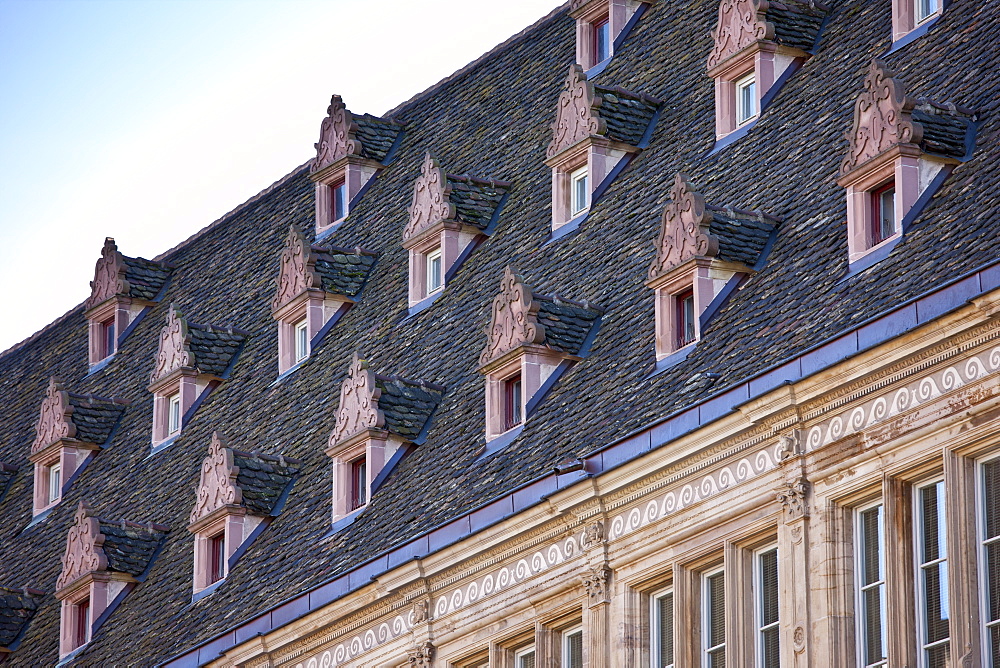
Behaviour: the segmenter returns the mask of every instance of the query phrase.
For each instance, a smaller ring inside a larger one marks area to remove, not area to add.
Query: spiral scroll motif
[[[765,20],[765,13],[768,7],[766,0],[721,0],[716,28],[712,32],[714,46],[707,62],[708,69],[712,68],[751,45],[760,40],[772,39],[774,35],[774,26]]]
[[[545,329],[537,320],[538,305],[533,299],[531,288],[524,283],[508,266],[501,281],[501,291],[494,300],[492,306],[492,319],[487,334],[487,344],[480,357],[480,365],[484,365],[523,345],[543,343],[545,336]]]
[[[685,175],[678,173],[675,177],[671,192],[671,200],[664,209],[661,220],[661,230],[655,246],[656,255],[648,273],[649,279],[654,279],[695,256],[707,257],[716,255],[718,251],[718,240],[708,233],[708,227],[712,219],[711,214],[707,212],[704,197],[693,190]]]
[[[69,401],[69,396],[61,382],[53,376],[49,382],[46,396],[41,405],[39,418],[36,424],[36,436],[31,449],[32,454],[38,452],[47,446],[62,439],[76,437],[76,428],[72,418],[73,408]]]
[[[276,292],[272,302],[272,310],[277,310],[307,289],[321,287],[321,279],[315,268],[317,258],[310,245],[306,240],[299,226],[293,223],[290,227],[281,253],[279,273],[276,282]]]
[[[378,429],[385,425],[384,413],[379,409],[378,400],[382,391],[377,387],[375,376],[368,368],[368,363],[354,353],[347,378],[343,382],[341,387],[340,404],[336,426],[330,438],[331,447],[367,429]]]
[[[594,135],[603,135],[606,131],[606,123],[600,116],[599,110],[604,100],[596,94],[593,84],[587,79],[581,66],[575,63],[570,68],[564,87],[558,100],[556,119],[552,126],[553,137],[547,150],[547,157],[552,158],[582,140]]]
[[[189,521],[193,524],[223,506],[242,503],[242,492],[236,482],[240,468],[234,464],[233,451],[226,446],[225,437],[214,431],[207,458],[202,461],[200,484],[198,488],[196,505],[191,513]]]

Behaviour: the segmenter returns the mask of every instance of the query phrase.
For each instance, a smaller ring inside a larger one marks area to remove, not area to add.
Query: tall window
[[[779,636],[778,563],[777,547],[770,547],[756,553],[755,596],[755,625],[757,629],[757,666],[764,668],[780,668]]]
[[[74,605],[73,611],[74,621],[73,650],[84,645],[89,641],[91,621],[91,614],[89,597]]]
[[[536,663],[535,658],[536,656],[534,647],[530,647],[521,650],[515,653],[515,668],[535,668]]]
[[[300,362],[307,358],[309,354],[309,345],[307,320],[303,319],[294,326],[294,337],[295,359],[296,363]]]
[[[755,73],[753,71],[735,82],[736,98],[736,117],[737,125],[742,125],[757,116],[757,106],[758,102],[757,98]]]
[[[440,247],[426,255],[426,272],[427,294],[431,294],[443,288],[442,263],[442,253]]]
[[[593,43],[594,63],[599,64],[610,57],[610,25],[608,17],[605,17],[593,23]]]
[[[101,324],[102,340],[102,356],[106,358],[113,354],[116,349],[116,343],[115,320],[112,318]]]
[[[979,527],[982,546],[981,588],[983,600],[982,615],[987,656],[991,657],[986,664],[994,668],[1000,667],[1000,458],[983,464],[981,468],[979,502],[981,517]]]
[[[689,289],[675,296],[676,345],[678,349],[694,341],[696,337],[695,317],[694,294],[693,289]]]
[[[872,223],[871,236],[871,245],[874,246],[889,238],[895,234],[895,184],[891,182],[871,192]]]
[[[725,654],[725,581],[724,574],[721,570],[703,575],[702,583],[703,595],[703,609],[702,628],[703,662],[704,668],[725,668],[726,661]]]
[[[509,430],[522,423],[523,419],[522,412],[522,382],[520,372],[503,381],[504,385],[504,426],[505,430]]]
[[[225,572],[225,534],[223,532],[208,538],[208,553],[209,559],[208,584],[210,585],[223,579]]]
[[[331,186],[333,218],[335,222],[345,217],[347,213],[347,190],[345,181],[341,181]]]
[[[177,393],[170,396],[168,400],[168,435],[178,433],[181,427],[181,405],[180,394]]]
[[[652,595],[652,617],[651,621],[652,637],[651,653],[654,668],[673,668],[674,662],[674,625],[673,592],[669,590]]]
[[[582,628],[576,628],[563,633],[562,664],[562,668],[583,668],[583,633]]]
[[[939,9],[938,4],[938,0],[915,0],[916,4],[916,19],[918,23],[922,22],[938,13]]]
[[[582,212],[588,207],[589,187],[588,168],[585,166],[570,173],[570,183],[571,215],[575,215]]]
[[[362,456],[351,463],[351,511],[362,507],[367,503],[367,466],[366,457]]]
[[[61,498],[62,479],[61,474],[61,463],[55,463],[48,467],[48,503],[54,503]]]
[[[919,608],[918,615],[924,666],[928,668],[944,668],[948,665],[949,643],[949,621],[948,592],[944,482],[940,481],[917,489],[917,544]]]
[[[883,508],[881,504],[857,512],[857,549],[855,562],[858,596],[858,624],[860,665],[866,668],[886,665],[885,586]]]

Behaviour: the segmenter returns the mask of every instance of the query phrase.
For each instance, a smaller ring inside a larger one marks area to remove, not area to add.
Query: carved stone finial
[[[915,101],[907,95],[903,85],[880,59],[872,60],[864,85],[864,90],[858,98],[855,105],[853,125],[846,137],[850,143],[848,153],[841,165],[841,174],[846,174],[868,160],[899,144],[916,144],[922,139],[923,127],[912,119],[911,114]]]
[[[125,264],[122,256],[117,247],[113,238],[109,237],[105,240],[101,255],[96,264],[94,280],[90,283],[92,290],[91,294],[85,302],[85,309],[90,309],[118,295],[129,295],[130,286],[125,277]]]
[[[168,313],[164,327],[161,330],[158,351],[154,368],[149,381],[153,383],[179,368],[194,366],[194,357],[190,349],[190,338],[186,321],[180,311],[172,304]]]
[[[787,520],[794,520],[808,515],[808,510],[805,498],[809,488],[808,482],[804,479],[799,479],[790,482],[786,482],[784,486],[775,492],[777,500],[782,504]]]
[[[73,407],[69,402],[69,396],[61,382],[55,377],[51,376],[45,398],[41,405],[40,414],[36,427],[36,437],[32,445],[31,453],[35,454],[49,445],[62,439],[76,437],[76,428],[72,419]]]
[[[582,543],[585,548],[589,548],[603,542],[605,534],[603,522],[596,521],[587,525],[584,530],[584,534],[582,539]]]
[[[538,304],[534,301],[531,288],[508,266],[501,281],[501,292],[493,299],[491,323],[487,331],[487,344],[480,357],[479,361],[481,366],[523,345],[541,343],[545,338],[545,328],[537,321]]]
[[[721,0],[719,8],[717,26],[710,32],[714,42],[714,46],[706,64],[710,69],[756,42],[762,40],[770,40],[774,38],[774,25],[766,21],[765,14],[768,8],[768,0]]]
[[[403,234],[404,241],[416,236],[439,221],[453,219],[457,213],[449,198],[451,189],[444,172],[440,167],[438,161],[427,152],[421,168],[421,174],[415,182],[409,214],[409,220]]]
[[[558,98],[556,120],[552,125],[553,137],[547,150],[547,157],[551,158],[589,136],[605,134],[606,124],[598,112],[604,100],[595,91],[593,84],[587,80],[582,67],[578,64],[574,64],[570,68],[563,90]]]
[[[381,392],[376,383],[375,375],[369,370],[367,360],[362,360],[356,352],[352,358],[348,376],[342,383],[340,397],[340,404],[336,426],[329,440],[331,447],[367,429],[377,429],[384,426],[385,420],[383,412],[379,409],[378,402]]]
[[[356,138],[358,127],[339,95],[333,95],[327,111],[327,117],[322,121],[320,141],[315,144],[317,154],[311,167],[312,174],[319,171],[348,155],[360,155],[362,150],[361,142]]]
[[[276,282],[276,293],[272,301],[272,310],[276,311],[307,289],[321,287],[321,279],[315,268],[317,258],[298,225],[293,223],[290,227],[281,253],[279,273]]]
[[[408,651],[408,663],[411,668],[431,668],[435,650],[434,646],[429,640],[418,644]]]
[[[678,172],[671,190],[671,200],[666,206],[662,215],[661,230],[655,246],[657,254],[649,270],[649,279],[655,278],[695,256],[710,257],[718,254],[718,240],[707,232],[712,216],[706,211],[705,200],[701,194],[693,190],[684,174]]]
[[[62,559],[62,570],[56,584],[56,589],[60,590],[86,574],[105,570],[107,566],[107,558],[103,550],[104,536],[100,531],[99,521],[92,513],[89,507],[84,501],[80,501],[74,517],[74,523],[68,533],[65,553]]]
[[[612,570],[606,566],[601,566],[597,567],[590,567],[581,575],[581,579],[588,596],[591,605],[610,601],[610,581]]]
[[[236,482],[240,469],[235,464],[232,450],[228,447],[224,436],[214,431],[208,455],[202,462],[200,482],[198,487],[196,504],[190,515],[190,523],[194,523],[221,507],[228,505],[238,505],[242,503],[242,491]]]

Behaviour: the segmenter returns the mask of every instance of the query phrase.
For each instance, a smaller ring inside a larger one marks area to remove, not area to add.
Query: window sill
[[[481,460],[489,457],[505,448],[519,436],[523,429],[524,422],[496,436],[492,439],[487,441],[483,451],[478,455],[477,460]]]
[[[744,137],[756,124],[760,117],[759,115],[733,131],[716,140],[712,149],[706,156],[710,156],[715,154]]]
[[[548,238],[544,244],[552,243],[564,237],[576,232],[589,215],[589,208],[588,208],[565,223],[551,231]]]
[[[191,601],[192,604],[210,595],[215,591],[227,580],[224,576],[223,578],[200,590],[193,593]]]
[[[875,246],[871,248],[862,255],[849,262],[848,271],[843,280],[849,279],[867,269],[887,258],[897,245],[902,241],[903,237],[901,233],[896,234]]]
[[[676,350],[661,359],[657,360],[654,370],[648,377],[656,376],[686,359],[693,351],[699,342],[695,340]]]
[[[53,509],[60,503],[58,501],[43,509],[33,516],[29,523],[25,527],[22,531],[25,531],[47,519],[50,515]]]
[[[292,366],[279,374],[276,379],[269,384],[268,389],[272,388],[280,384],[289,377],[301,368],[311,357],[307,357]]]
[[[149,454],[146,459],[148,459],[154,456],[160,452],[172,446],[181,434],[177,433],[162,441],[153,445]]]
[[[943,13],[939,12],[931,17],[930,17],[905,35],[892,43],[886,53],[887,56],[899,50],[923,36],[939,21]]]
[[[340,227],[347,219],[348,215],[347,215],[333,222],[315,235],[313,242],[315,244],[325,239]]]
[[[442,288],[410,306],[408,309],[407,318],[412,317],[427,309],[444,293],[444,289]]]
[[[332,536],[353,523],[357,518],[366,508],[368,504],[366,504],[352,511],[343,517],[335,521],[332,526],[331,530],[326,537]]]
[[[104,358],[96,363],[89,366],[88,371],[85,377],[88,377],[93,374],[103,369],[110,364],[110,362],[115,358],[115,353]]]

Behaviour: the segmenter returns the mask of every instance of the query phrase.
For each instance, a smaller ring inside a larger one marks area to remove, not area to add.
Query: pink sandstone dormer
[[[894,48],[902,40],[919,29],[930,26],[940,17],[948,0],[892,0],[892,39]]]
[[[415,182],[409,213],[409,219],[403,233],[403,247],[409,251],[409,303],[411,307],[444,290],[447,280],[470,249],[488,235],[496,212],[509,188],[509,184],[472,177],[447,175],[436,160],[427,152],[421,168],[421,173]]]
[[[272,314],[278,324],[278,372],[282,374],[306,360],[327,330],[332,318],[346,311],[354,302],[362,287],[375,258],[374,254],[363,251],[311,246],[298,226],[292,223],[280,256],[279,271],[276,281],[276,292],[271,304]]]
[[[618,164],[640,151],[660,103],[655,99],[618,88],[597,87],[587,79],[581,66],[575,63],[570,68],[557,104],[556,118],[551,127],[553,136],[547,149],[545,164],[552,169],[552,227],[554,231],[567,224],[584,216],[594,203],[595,195]],[[630,121],[610,127],[602,115],[602,108],[610,111],[613,115],[627,117]]]
[[[127,403],[117,399],[105,399],[91,395],[81,395],[68,393],[59,379],[52,377],[41,405],[39,418],[36,424],[36,435],[29,458],[34,465],[33,515],[38,515],[59,503],[67,485],[74,475],[108,440]],[[76,425],[75,415],[80,417],[80,427]]]
[[[546,382],[561,365],[578,361],[586,341],[601,312],[588,304],[535,294],[522,278],[507,267],[501,280],[500,291],[493,301],[486,345],[479,358],[479,372],[486,376],[486,440],[491,441],[504,434],[520,427],[529,416],[529,407],[533,406]]]
[[[677,174],[661,219],[661,230],[655,245],[656,255],[650,267],[646,284],[655,291],[656,355],[659,360],[696,343],[701,337],[701,318],[709,306],[730,282],[752,273],[773,232],[775,220],[758,213],[707,205],[702,195],[694,191],[684,174]]]
[[[852,128],[847,134],[849,149],[842,163],[838,183],[847,189],[847,205],[849,261],[853,264],[879,248],[892,246],[900,239],[909,223],[910,214],[926,192],[933,193],[954,166],[966,159],[971,152],[975,137],[975,113],[952,104],[938,104],[925,99],[916,100],[907,95],[903,85],[881,61],[873,60],[864,83],[864,90],[856,101]]]
[[[355,353],[352,358],[347,377],[342,383],[336,425],[329,438],[329,446],[325,453],[333,460],[333,522],[338,522],[363,508],[376,490],[375,484],[385,468],[400,457],[412,446],[421,442],[425,428],[438,404],[445,388],[432,384],[376,375],[369,368],[368,362]]]
[[[635,0],[572,0],[569,16],[576,20],[576,62],[585,70],[589,70],[614,56],[616,43],[630,21],[637,12],[652,3]]]
[[[401,128],[394,123],[368,115],[356,116],[347,109],[339,95],[333,95],[325,118],[322,123],[320,140],[315,145],[317,153],[310,170],[310,177],[316,184],[316,237],[331,229],[348,215],[352,205],[391,156]]]
[[[91,283],[92,292],[84,304],[89,336],[88,359],[91,367],[113,356],[129,331],[129,327],[154,304],[170,273],[169,265],[154,262],[139,258],[128,258],[120,253],[112,237],[105,240],[100,259],[96,263],[94,279]]]
[[[817,39],[826,10],[820,3],[792,0],[720,0],[717,24],[712,32],[713,48],[707,62],[708,75],[715,80],[716,122],[716,138],[721,138],[751,123],[758,118],[770,92],[779,82],[783,74],[806,60]]]
[[[59,656],[63,659],[87,644],[98,630],[103,616],[110,614],[144,576],[166,532],[166,527],[150,523],[140,524],[125,521],[109,522],[96,517],[84,501],[80,501],[74,519],[74,523],[68,532],[61,572],[56,583],[55,597],[61,601],[61,614]]]
[[[190,419],[190,411],[225,379],[231,364],[241,348],[246,335],[239,330],[202,325],[189,324],[177,308],[171,304],[164,326],[161,330],[158,349],[148,389],[154,396],[153,412],[152,445],[156,447],[179,436],[184,426]]]
[[[241,452],[229,447],[224,436],[214,431],[207,456],[202,463],[195,505],[190,514],[188,530],[195,536],[193,589],[198,593],[225,579],[232,563],[243,547],[256,535],[256,531],[270,520],[278,504],[297,473],[297,460]],[[244,489],[249,492],[245,498]]]

